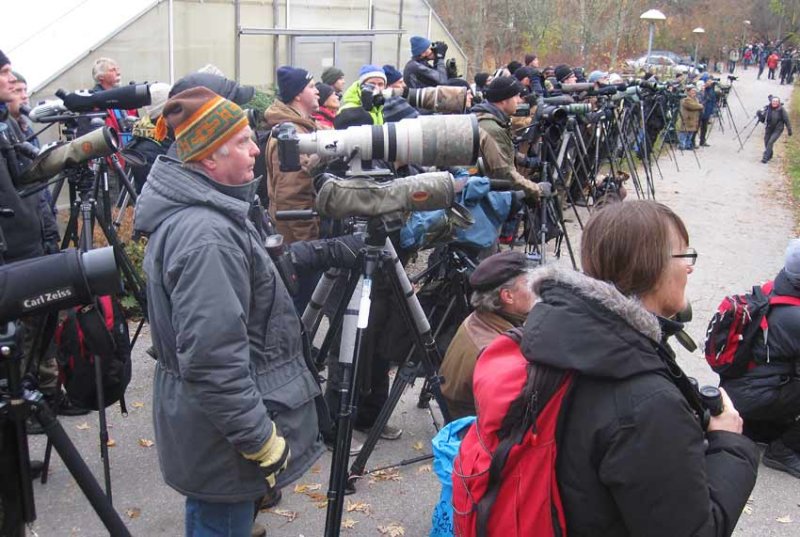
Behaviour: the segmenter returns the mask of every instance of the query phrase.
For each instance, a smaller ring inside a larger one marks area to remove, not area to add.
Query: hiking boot
[[[765,466],[788,473],[796,478],[800,478],[800,454],[787,446],[780,440],[776,440],[771,442],[765,451],[762,460]]]
[[[254,521],[251,531],[251,537],[266,537],[267,533],[267,529],[265,525]]]
[[[282,498],[282,494],[281,489],[277,488],[270,488],[267,493],[262,499],[258,510],[264,510],[273,508],[277,506],[280,502]]]
[[[351,438],[351,440],[349,456],[357,456],[360,452],[364,444]],[[330,441],[327,439],[323,439],[327,449],[332,452],[334,451],[335,443],[335,435]]]
[[[387,424],[383,429],[380,434],[380,438],[388,440],[396,440],[400,438],[403,433],[403,429]],[[370,428],[356,426],[355,429],[362,432],[366,433],[370,433]]]

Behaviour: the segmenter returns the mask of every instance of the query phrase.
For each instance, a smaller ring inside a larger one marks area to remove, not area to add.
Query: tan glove
[[[273,426],[272,433],[266,442],[258,452],[253,454],[242,453],[246,459],[258,462],[266,476],[266,480],[270,488],[274,488],[279,474],[287,468],[291,452],[284,438],[278,434],[277,427]]]

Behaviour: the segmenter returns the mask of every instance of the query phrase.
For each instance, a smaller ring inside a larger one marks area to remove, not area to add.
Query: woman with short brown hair
[[[509,404],[508,389],[490,375],[492,364],[478,360],[473,384],[479,420],[462,444],[453,475],[472,476],[482,471],[470,462],[487,459],[481,450],[498,444],[498,439],[511,436],[484,421],[487,416],[511,416],[516,412],[523,419],[547,405],[546,391],[536,389],[536,378],[573,371],[572,383],[561,405],[558,421],[556,475],[565,524],[560,533],[574,536],[730,536],[755,483],[758,452],[753,442],[741,435],[742,420],[724,392],[722,414],[708,418],[665,340],[682,325],[668,319],[686,307],[685,287],[697,258],[682,220],[666,206],[652,201],[633,201],[608,205],[592,215],[582,235],[581,258],[585,274],[556,267],[545,267],[535,272],[533,288],[538,300],[525,323],[521,346],[528,368],[528,382],[520,394]],[[522,512],[537,508],[525,501],[532,496],[518,485],[532,480],[518,468],[502,467],[502,479],[488,518],[488,536],[509,518],[524,519]],[[454,479],[454,509],[464,503],[459,481]],[[520,527],[518,535],[543,535],[534,528]]]

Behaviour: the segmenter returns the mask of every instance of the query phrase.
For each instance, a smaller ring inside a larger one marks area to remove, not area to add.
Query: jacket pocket
[[[281,384],[274,382],[283,375],[275,375],[276,371],[271,375],[259,375],[256,379],[256,383],[266,407],[271,417],[286,411],[297,409],[310,401],[322,392],[310,372],[303,365],[292,378]]]

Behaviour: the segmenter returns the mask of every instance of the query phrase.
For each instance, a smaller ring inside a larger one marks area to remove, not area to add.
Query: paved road
[[[688,286],[698,321],[689,327],[692,335],[701,341],[705,323],[721,297],[728,292],[744,290],[757,281],[772,277],[782,265],[783,250],[795,227],[787,202],[789,195],[780,174],[780,159],[768,165],[760,164],[760,128],[741,154],[726,124],[726,135],[715,131],[710,138],[711,147],[698,152],[702,168],[698,167],[691,153],[677,154],[677,165],[662,157],[661,166],[664,178],[656,180],[657,197],[671,206],[685,219],[700,259]],[[153,362],[143,351],[149,344],[147,332],[134,351],[134,378],[128,392],[130,414],[123,418],[115,408],[108,410],[114,444],[111,453],[115,505],[135,536],[179,536],[182,532],[183,498],[162,483],[155,448],[141,446],[154,439],[151,421],[151,383]],[[364,536],[381,534],[379,529],[395,524],[404,528],[406,537],[427,535],[430,527],[430,513],[438,497],[438,483],[427,464],[401,467],[396,478],[365,480],[348,499],[367,511],[345,512],[345,518],[354,521],[354,528],[343,530],[341,535]],[[744,514],[734,535],[753,537],[800,535],[800,480],[761,466],[749,513]],[[48,485],[35,487],[39,519],[34,527],[41,536],[98,536],[107,534],[59,459],[55,456]],[[370,462],[372,468],[427,453],[434,430],[427,412],[415,408],[415,389],[406,394],[391,422],[406,429],[402,438],[394,442],[381,441]],[[269,527],[269,536],[316,537],[323,534],[325,512],[312,497],[286,490],[280,508],[292,517],[263,512],[258,519]],[[738,126],[743,126],[771,92],[787,98],[791,89],[771,81],[757,81],[751,69],[734,85],[749,113],[745,115],[737,99],[732,96],[731,108]],[[101,476],[97,436],[97,416],[62,419],[63,425],[96,475]],[[679,359],[687,371],[707,383],[716,380],[699,355],[682,352]],[[330,456],[326,455],[300,483],[326,491]],[[40,436],[31,439],[32,455],[40,458],[44,447]]]

